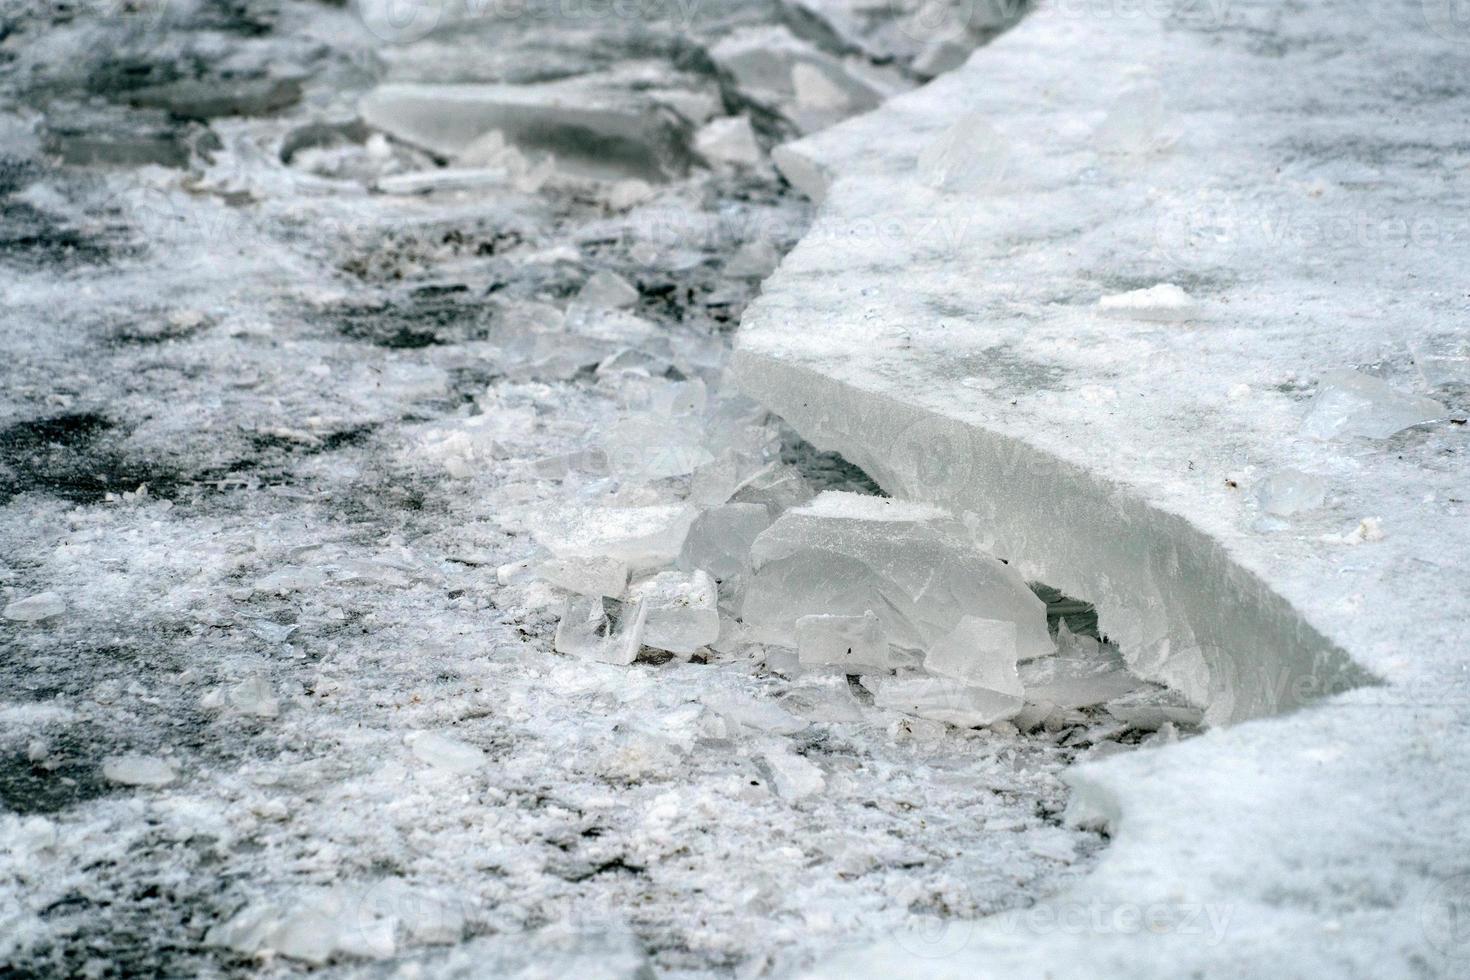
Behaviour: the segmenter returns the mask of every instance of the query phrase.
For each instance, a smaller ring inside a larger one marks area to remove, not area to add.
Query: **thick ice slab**
[[[1164,20],[1076,5],[1044,6],[952,75],[773,155],[795,184],[826,198],[814,227],[747,310],[735,366],[742,384],[820,447],[840,451],[896,496],[974,512],[996,551],[1027,575],[1099,604],[1100,625],[1140,673],[1189,695],[1218,724],[1313,705],[1290,716],[1083,771],[1073,778],[1119,836],[1097,875],[1058,905],[1110,908],[1220,904],[1231,912],[1226,942],[1203,943],[1187,931],[979,926],[957,957],[917,959],[908,943],[855,962],[877,974],[1062,975],[1279,972],[1290,948],[1290,972],[1408,974],[1417,961],[1446,963],[1445,898],[1466,843],[1463,753],[1423,753],[1413,746],[1462,738],[1467,726],[1464,638],[1470,568],[1464,381],[1438,369],[1467,349],[1462,282],[1470,238],[1451,229],[1466,205],[1460,127],[1470,96],[1442,81],[1462,74],[1470,36],[1429,4],[1289,9],[1276,4],[1185,5]],[[966,114],[981,118],[1003,144],[998,173],[953,192],[924,179],[915,162]],[[1322,481],[1321,505],[1265,508],[1286,470]],[[1119,303],[1099,301],[1167,284],[1178,287]],[[1383,383],[1346,385],[1348,369]]]

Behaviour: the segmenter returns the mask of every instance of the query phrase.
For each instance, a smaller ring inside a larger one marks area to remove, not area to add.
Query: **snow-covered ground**
[[[729,336],[761,280],[806,228],[810,207],[768,167],[766,150],[908,89],[996,31],[996,16],[961,34],[943,19],[820,28],[797,7],[752,3],[601,15],[412,6],[409,18],[321,2],[196,2],[9,7],[0,46],[0,279],[4,368],[0,421],[0,965],[18,975],[207,974],[304,971],[404,975],[782,975],[895,934],[916,955],[946,954],[968,942],[972,920],[1051,896],[1092,867],[1105,837],[1060,823],[1068,795],[1057,775],[1077,758],[1160,740],[1101,712],[1035,712],[1028,725],[962,729],[877,706],[863,684],[796,669],[794,653],[727,636],[688,659],[649,652],[629,667],[592,662],[552,650],[565,595],[515,565],[541,556],[568,506],[677,506],[721,483],[720,459],[786,463],[813,489],[876,490],[861,473],[806,446],[721,382]],[[448,84],[515,85],[465,99],[461,123],[439,125],[447,91],[402,88]],[[510,131],[527,150],[464,137],[482,126]]]

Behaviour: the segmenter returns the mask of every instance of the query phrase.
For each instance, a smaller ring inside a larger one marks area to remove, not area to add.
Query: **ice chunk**
[[[764,468],[747,479],[729,498],[732,503],[759,503],[767,507],[773,517],[788,509],[804,504],[814,497],[815,493],[800,471],[792,466],[784,464],[774,464]]]
[[[172,763],[159,757],[129,754],[104,760],[103,775],[111,781],[127,785],[160,786],[173,782],[177,775]]]
[[[432,731],[419,731],[408,734],[404,740],[416,758],[434,768],[453,773],[467,773],[481,767],[485,761],[485,755],[482,750],[455,738]]]
[[[785,800],[796,800],[821,792],[825,787],[825,775],[820,767],[803,757],[783,747],[763,753],[762,759],[774,785],[776,795]]]
[[[607,270],[599,270],[587,279],[576,296],[576,302],[593,308],[614,309],[633,306],[638,302],[640,295],[637,289],[621,277]]]
[[[508,170],[497,168],[445,168],[433,170],[384,176],[373,181],[373,189],[380,193],[392,195],[414,195],[441,192],[472,192],[503,187],[513,183],[513,176]]]
[[[232,687],[229,693],[229,700],[234,709],[240,713],[263,718],[274,718],[280,714],[280,704],[268,679],[262,676],[257,675],[246,679]]]
[[[962,727],[979,727],[1014,717],[1025,706],[1022,696],[966,685],[947,677],[883,678],[875,693],[875,704],[880,707]]]
[[[1009,144],[982,113],[970,113],[960,118],[920,151],[916,164],[920,179],[928,186],[950,193],[981,193],[997,188],[1004,178],[1010,156]]]
[[[880,674],[890,672],[894,665],[887,640],[878,616],[868,609],[861,616],[811,615],[799,617],[794,624],[800,665],[804,668],[834,667],[844,674]]]
[[[566,601],[554,640],[554,650],[584,659],[616,665],[628,665],[635,661],[641,649],[647,610],[641,603],[634,606],[610,605],[598,597],[575,596]]]
[[[1017,623],[1017,654],[1025,658],[1050,652],[1054,648],[1046,627],[1044,603],[1031,591],[1013,567],[976,550],[964,528],[940,508],[851,493],[829,492],[785,513],[755,540],[752,550],[753,571],[742,608],[742,617],[760,641],[788,646],[795,644],[795,620],[804,615],[825,614],[860,616],[870,608],[878,614],[890,643],[900,648],[923,651],[949,634],[964,615],[975,615]]]
[[[1100,150],[1105,153],[1132,155],[1142,154],[1165,148],[1175,139],[1177,134],[1171,132],[1161,86],[1157,82],[1149,81],[1130,87],[1115,99],[1095,132],[1094,137]]]
[[[1162,687],[1147,685],[1131,693],[1107,702],[1103,707],[1110,715],[1136,729],[1151,731],[1157,730],[1168,724],[1198,727],[1203,721],[1203,710],[1189,703],[1183,695]]]
[[[695,149],[709,161],[741,166],[756,166],[762,161],[762,152],[748,118],[743,115],[712,120],[695,135]]]
[[[1383,440],[1410,426],[1444,417],[1449,413],[1444,405],[1432,399],[1404,392],[1379,379],[1351,370],[1337,370],[1325,374],[1301,428],[1302,434],[1315,439],[1326,440],[1341,436],[1352,436]]]
[[[65,602],[56,592],[48,591],[10,602],[4,607],[3,614],[4,618],[20,622],[37,622],[58,616],[65,612]]]
[[[653,415],[640,415],[620,419],[606,437],[605,448],[612,471],[626,478],[648,481],[688,474],[712,460],[714,456],[703,446],[703,433],[696,417],[672,418]]]
[[[768,701],[760,701],[736,695],[710,697],[705,700],[706,706],[729,722],[742,727],[771,734],[790,735],[802,731],[808,727],[808,722]]]
[[[1293,469],[1283,469],[1271,473],[1260,482],[1256,490],[1257,499],[1263,511],[1276,516],[1286,516],[1319,508],[1325,500],[1326,484],[1321,478]]]
[[[792,67],[792,87],[798,106],[805,109],[839,111],[847,109],[851,103],[849,92],[832,80],[828,73],[812,64],[797,61]]]
[[[763,278],[770,275],[780,263],[780,254],[772,243],[764,239],[758,239],[746,243],[738,248],[725,263],[725,271],[727,275],[738,278]]]
[[[950,633],[929,647],[925,654],[924,667],[928,672],[957,680],[963,683],[1019,696],[1022,692],[1017,670],[1017,628],[1014,622],[963,616]]]
[[[591,507],[574,505],[554,513],[532,530],[538,542],[558,558],[592,556],[608,557],[626,562],[633,571],[657,567],[671,563],[678,557],[689,528],[698,511],[688,505],[652,505],[629,507]]]
[[[320,965],[337,955],[381,959],[395,955],[401,938],[420,943],[455,943],[462,939],[465,920],[463,903],[450,896],[413,887],[392,877],[370,885],[339,885],[328,888],[306,887],[277,898],[252,901],[228,920],[209,929],[205,943],[255,957],[277,955]]]
[[[1063,621],[1058,628],[1058,650],[1054,656],[1040,658],[1021,665],[1019,672],[1027,701],[1034,704],[1048,704],[1055,708],[1078,708],[1099,704],[1119,698],[1145,685],[1129,671],[1115,647],[1101,644],[1093,637],[1072,635]]]
[[[627,564],[619,559],[602,556],[573,556],[568,558],[550,559],[542,562],[533,567],[535,576],[561,589],[585,596],[604,596],[610,598],[619,598],[625,591],[629,574]]]
[[[1118,294],[1104,295],[1099,301],[1099,309],[1108,314],[1141,320],[1162,321],[1177,321],[1186,319],[1194,314],[1195,308],[1192,298],[1181,288],[1174,284],[1162,283],[1154,286]]]
[[[759,456],[731,449],[725,449],[712,459],[696,468],[691,477],[690,500],[705,507],[717,506],[728,501],[735,492],[766,465]]]
[[[689,162],[687,125],[667,110],[591,75],[573,79],[530,85],[478,84],[441,85],[421,84],[387,84],[375,89],[361,101],[361,113],[366,124],[444,157],[455,158],[467,153],[482,136],[493,131],[524,152],[553,155],[559,173],[610,181],[632,177],[660,181],[685,172]],[[481,147],[470,159],[496,159],[493,144],[488,153]]]
[[[720,631],[716,585],[710,575],[700,569],[689,573],[667,571],[631,584],[628,590],[628,601],[640,605],[646,616],[642,644],[649,647],[687,655],[715,641]]]
[[[772,519],[767,506],[757,503],[732,503],[707,509],[695,519],[686,538],[679,560],[680,567],[687,569],[702,568],[721,581],[749,570],[751,547],[756,537],[771,525]]]

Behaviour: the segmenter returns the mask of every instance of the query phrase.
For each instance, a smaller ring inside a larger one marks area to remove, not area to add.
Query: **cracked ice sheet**
[[[745,316],[736,359],[743,385],[819,446],[844,453],[895,495],[976,511],[1023,573],[1098,603],[1100,624],[1139,668],[1209,701],[1215,721],[1249,718],[1332,694],[1327,702],[1140,758],[1091,766],[1076,775],[1085,813],[1110,819],[1117,841],[1093,876],[1034,921],[984,923],[958,954],[936,963],[894,945],[834,962],[822,975],[1135,975],[1219,974],[1452,975],[1470,950],[1447,924],[1465,899],[1465,755],[1451,749],[1470,726],[1464,635],[1470,558],[1465,427],[1442,418],[1383,440],[1313,439],[1300,432],[1320,380],[1345,367],[1379,377],[1406,395],[1430,395],[1463,420],[1467,390],[1438,371],[1419,374],[1413,352],[1465,334],[1461,281],[1470,246],[1458,225],[1468,200],[1458,125],[1468,98],[1440,81],[1463,70],[1469,37],[1433,3],[1307,7],[1184,4],[1166,21],[1045,5],[954,74],[778,154],[799,178],[831,178],[818,219]],[[1005,164],[975,194],[942,194],[916,180],[913,162],[963,112],[976,112],[1006,141]],[[1271,474],[1293,468],[1323,479],[1325,504],[1284,520],[1264,520],[1252,491]],[[1127,155],[1101,151],[1097,129],[1117,105],[1147,105],[1135,89],[1155,84],[1166,111]],[[1099,298],[1166,283],[1179,285],[1194,301],[1186,320],[1131,319],[1098,309]],[[1184,927],[1128,931],[1126,914],[1155,904],[1174,913],[1228,910],[1229,928],[1215,943]],[[1352,689],[1373,672],[1384,686]]]
[[[60,170],[4,120],[6,236],[0,236],[4,384],[0,386],[0,606],[55,591],[64,609],[39,621],[0,619],[0,968],[39,973],[290,974],[308,967],[203,944],[283,916],[337,917],[302,952],[336,950],[331,973],[379,975],[421,963],[430,974],[559,947],[558,933],[631,930],[657,970],[674,976],[793,971],[832,951],[913,927],[1030,904],[1091,866],[1102,838],[1058,824],[1067,794],[1057,775],[1079,751],[1067,730],[1024,739],[993,732],[959,734],[857,703],[840,683],[783,680],[753,654],[712,663],[590,667],[551,652],[558,600],[547,588],[499,585],[495,568],[532,555],[534,519],[567,504],[602,502],[588,450],[624,417],[618,387],[605,378],[511,375],[518,322],[540,322],[599,270],[612,269],[642,290],[636,312],[669,347],[652,360],[715,383],[727,330],[758,285],[724,266],[743,249],[775,255],[805,226],[807,207],[769,178],[698,173],[627,213],[571,192],[368,195],[354,168],[393,174],[429,165],[405,147],[343,141],[285,166],[281,147],[351,119],[379,54],[417,81],[513,82],[648,53],[640,37],[588,39],[520,21],[513,40],[484,25],[459,49],[451,30],[419,46],[378,47],[350,12],[319,3],[169,4],[93,19],[42,2],[21,6],[2,84],[16,104],[47,100],[57,122],[91,99],[96,80],[196,64],[307,70],[302,103],[282,117],[213,120],[221,145],[210,164]],[[107,132],[132,139],[134,118],[118,105],[97,110]],[[171,140],[199,132],[149,117]]]

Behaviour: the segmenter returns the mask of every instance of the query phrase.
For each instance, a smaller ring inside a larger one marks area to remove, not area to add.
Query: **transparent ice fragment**
[[[1165,148],[1178,136],[1172,130],[1161,87],[1157,82],[1150,81],[1130,87],[1115,99],[1094,134],[1099,150],[1105,153],[1128,155],[1144,154]]]
[[[773,243],[764,239],[757,239],[741,245],[726,261],[724,270],[728,276],[739,278],[764,278],[770,275],[780,263],[780,254]]]
[[[1119,698],[1144,686],[1144,682],[1129,672],[1120,654],[1112,645],[1103,645],[1091,637],[1071,634],[1063,621],[1058,630],[1058,649],[1055,655],[1037,659],[1021,665],[1019,671],[1027,701],[1036,704],[1047,704],[1055,708],[1079,708],[1099,704]]]
[[[689,573],[667,571],[631,584],[628,590],[628,601],[642,607],[645,617],[642,645],[682,655],[690,654],[716,640],[720,631],[716,585],[710,575],[700,569]]]
[[[1278,516],[1286,516],[1319,508],[1325,500],[1326,484],[1321,478],[1293,469],[1283,469],[1271,473],[1261,481],[1257,488],[1256,495],[1262,510],[1266,513]]]
[[[829,491],[801,506],[787,511],[756,539],[752,549],[752,572],[742,608],[742,617],[760,641],[792,647],[795,642],[795,622],[800,616],[819,614],[861,616],[869,608],[878,614],[891,645],[922,652],[949,634],[964,615],[975,615],[1017,623],[1017,654],[1025,658],[1051,652],[1053,645],[1046,628],[1045,605],[1027,586],[1015,568],[975,549],[965,528],[939,508],[864,495]]]
[[[1385,439],[1410,426],[1444,417],[1449,413],[1444,405],[1432,399],[1404,392],[1379,379],[1351,370],[1337,370],[1324,375],[1301,429],[1302,434],[1315,439],[1326,440],[1342,436]]]
[[[280,712],[279,702],[268,679],[262,676],[256,675],[238,683],[229,691],[229,700],[232,707],[240,713],[263,718],[273,718],[278,716]]]
[[[601,450],[587,449],[541,457],[532,461],[531,466],[532,472],[537,476],[544,479],[564,479],[574,473],[585,473],[595,475],[605,475],[608,471],[608,461],[605,453]]]
[[[774,784],[776,795],[785,800],[797,800],[819,793],[826,787],[825,776],[820,767],[803,757],[783,747],[766,752],[761,757]]]
[[[55,617],[65,612],[65,602],[56,592],[49,591],[9,602],[4,608],[3,613],[4,618],[19,622],[36,622]]]
[[[714,507],[701,513],[692,524],[679,559],[679,567],[689,569],[702,568],[721,581],[749,570],[751,547],[756,537],[771,524],[772,518],[765,505],[753,503],[732,503]]]
[[[696,417],[670,418],[653,415],[624,417],[616,423],[606,437],[605,448],[612,471],[628,479],[649,481],[688,474],[714,458],[704,446],[702,428]]]
[[[795,622],[796,642],[800,663],[803,668],[835,668],[844,674],[882,674],[890,672],[894,665],[881,622],[873,610],[867,610],[860,616],[826,615],[820,614],[800,617]]]
[[[774,518],[786,510],[805,504],[815,496],[815,492],[797,468],[786,464],[773,464],[763,468],[743,482],[728,499],[737,503],[759,503],[767,507]]]
[[[1182,288],[1170,283],[1162,283],[1154,286],[1117,294],[1104,295],[1099,301],[1099,309],[1111,315],[1141,320],[1169,322],[1187,319],[1195,313],[1195,302]]]
[[[554,649],[558,652],[588,660],[617,665],[628,665],[635,661],[641,648],[647,611],[641,603],[634,606],[610,605],[598,597],[575,596],[566,601],[554,640]]]
[[[982,113],[970,113],[961,117],[921,151],[917,159],[917,168],[920,179],[927,185],[938,190],[955,193],[979,193],[995,189],[1004,179],[1010,156],[1008,143]]]
[[[604,556],[573,556],[564,558],[549,559],[534,566],[534,575],[558,588],[580,595],[618,598],[625,592],[629,573],[627,564],[620,560]]]
[[[924,667],[929,673],[949,677],[964,684],[981,687],[1020,697],[1022,690],[1017,670],[1017,628],[1014,622],[963,616],[950,633],[929,647],[925,654]]]
[[[851,98],[847,90],[832,80],[825,71],[813,64],[799,61],[793,64],[791,71],[791,85],[798,108],[822,111],[843,111],[851,105]]]
[[[961,727],[979,727],[1014,717],[1024,707],[1024,699],[1018,695],[967,685],[944,677],[916,677],[912,678],[886,678],[876,685],[875,704],[880,707]]]
[[[576,302],[586,306],[602,309],[616,309],[630,307],[638,302],[640,295],[637,289],[621,277],[607,270],[599,270],[589,277],[576,295]]]
[[[1182,694],[1157,685],[1146,685],[1131,693],[1107,702],[1103,707],[1111,716],[1135,729],[1150,731],[1158,730],[1166,724],[1198,727],[1203,722],[1203,710],[1191,704]]]
[[[416,758],[434,768],[453,773],[468,773],[480,767],[485,763],[485,755],[482,750],[453,737],[430,731],[417,731],[405,736],[404,740]]]
[[[570,506],[550,515],[532,530],[537,541],[556,557],[602,556],[624,561],[634,571],[667,565],[677,558],[697,510],[690,506],[656,504],[642,506],[620,507]]]
[[[156,756],[129,754],[107,759],[103,765],[103,775],[111,781],[127,785],[160,786],[173,782],[177,774],[172,764],[166,760]]]
[[[749,480],[767,465],[760,455],[731,449],[726,449],[712,459],[696,468],[691,476],[690,500],[702,506],[711,507],[725,503]]]
[[[777,705],[768,701],[756,700],[738,695],[718,695],[705,699],[705,704],[708,708],[735,725],[768,734],[789,735],[802,731],[808,727],[808,723]]]
[[[749,119],[743,115],[712,120],[695,135],[695,149],[709,161],[739,166],[755,166],[761,162],[762,152]]]

